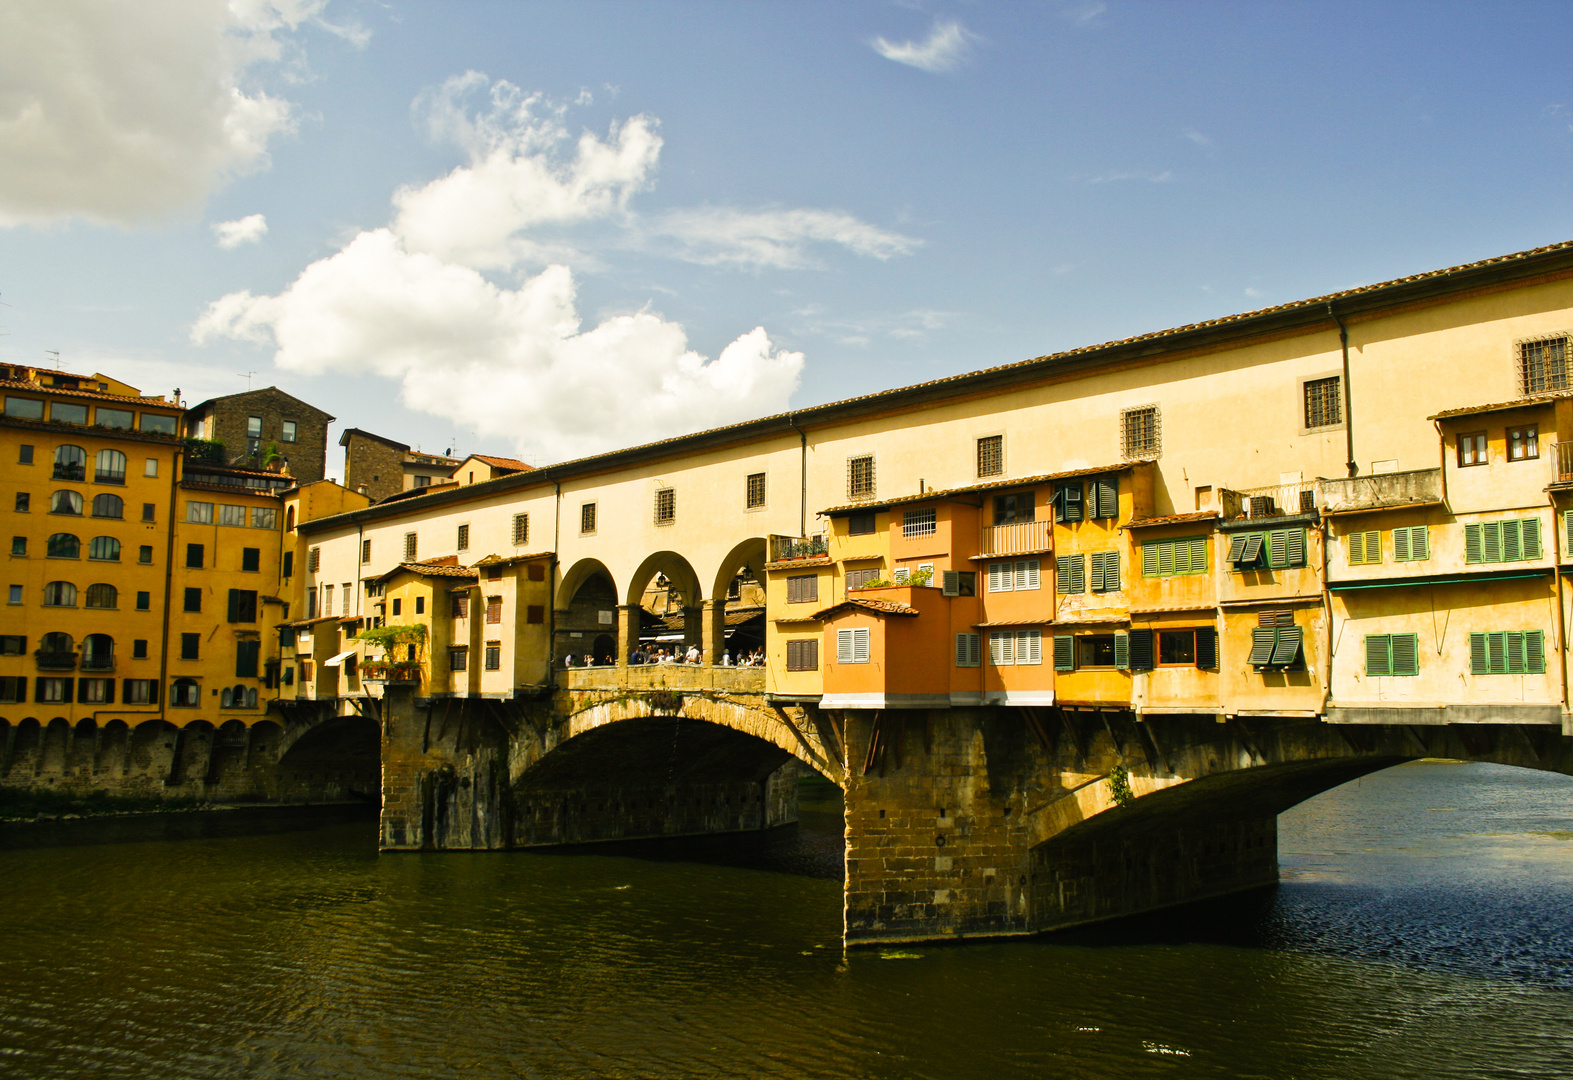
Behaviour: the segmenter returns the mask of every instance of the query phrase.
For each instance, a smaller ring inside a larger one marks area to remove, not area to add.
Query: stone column
[[[725,647],[725,601],[713,600],[702,601],[701,615],[702,635],[701,646],[704,662],[711,665],[720,664]]]
[[[684,633],[683,648],[685,652],[690,645],[698,645],[703,653],[706,634],[704,627],[704,618],[709,602],[705,600],[701,606],[684,606],[683,610],[684,618]]]
[[[616,659],[619,666],[626,666],[633,649],[637,646],[642,625],[642,607],[636,603],[618,607],[618,655]]]

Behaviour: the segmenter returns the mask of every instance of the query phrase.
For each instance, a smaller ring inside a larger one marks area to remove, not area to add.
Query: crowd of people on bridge
[[[698,644],[690,644],[687,649],[652,646],[648,648],[641,644],[632,650],[628,661],[630,665],[703,664],[702,652]],[[721,666],[755,667],[765,665],[764,649],[757,647],[748,652],[728,650],[722,654]],[[587,653],[578,658],[571,652],[564,656],[563,663],[564,668],[614,666],[614,661],[610,656],[600,657]]]

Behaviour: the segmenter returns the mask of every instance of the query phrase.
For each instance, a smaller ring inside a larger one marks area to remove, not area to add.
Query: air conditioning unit
[[[1271,496],[1251,496],[1249,507],[1249,516],[1253,518],[1274,515],[1276,511],[1275,499]]]

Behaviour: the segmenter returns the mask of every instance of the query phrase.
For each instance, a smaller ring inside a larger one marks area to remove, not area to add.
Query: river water
[[[1378,773],[1300,806],[1280,819],[1281,886],[1244,897],[1041,939],[845,951],[840,946],[840,817],[833,791],[806,800],[801,825],[769,833],[555,853],[376,855],[374,819],[360,812],[260,811],[12,826],[0,830],[0,1077],[140,1078],[643,1077],[1050,1078],[1207,1077],[1319,1078],[1573,1076],[1573,779],[1485,765],[1421,762]]]

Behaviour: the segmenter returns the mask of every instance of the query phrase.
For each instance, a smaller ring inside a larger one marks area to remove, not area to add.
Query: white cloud
[[[958,21],[936,22],[928,38],[923,41],[892,42],[881,36],[869,43],[874,50],[887,59],[933,73],[945,72],[953,69],[965,58],[976,35],[967,29]]]
[[[1067,5],[1061,8],[1061,15],[1069,21],[1077,25],[1088,25],[1107,11],[1107,5],[1099,0],[1089,2]]]
[[[232,249],[242,244],[258,242],[269,231],[264,214],[257,213],[238,219],[213,224],[211,227],[217,238],[217,245],[223,249]]]
[[[1085,178],[1088,184],[1098,184],[1136,180],[1157,184],[1170,183],[1174,178],[1172,170],[1166,170],[1160,173],[1153,173],[1130,171],[1122,171]]]
[[[611,317],[589,330],[581,328],[572,276],[567,267],[551,266],[513,289],[496,286],[475,270],[405,249],[390,229],[360,233],[343,251],[311,265],[277,297],[235,292],[213,303],[191,331],[197,344],[223,337],[274,343],[276,364],[289,371],[383,376],[400,381],[406,406],[469,424],[482,435],[512,440],[518,452],[558,460],[725,424],[783,409],[801,377],[803,354],[774,349],[763,327],[741,335],[711,361],[690,350],[683,327],[647,312]]]
[[[142,0],[136,3],[95,3],[88,0],[13,0],[0,6],[0,192],[0,225],[43,224],[78,217],[94,222],[126,225],[188,211],[232,178],[266,167],[269,140],[295,129],[292,105],[250,84],[249,71],[257,64],[283,61],[297,47],[288,34],[307,22],[353,37],[352,31],[328,25],[320,17],[327,0]]]
[[[678,240],[678,258],[703,264],[732,264],[758,267],[797,268],[814,265],[804,248],[811,243],[837,244],[858,255],[882,260],[911,253],[922,241],[870,225],[852,216],[834,211],[799,209],[751,212],[725,208],[673,211],[651,226],[651,232]]]
[[[1208,136],[1194,128],[1185,128],[1182,133],[1184,137],[1200,146],[1209,147],[1213,146],[1213,140]]]

